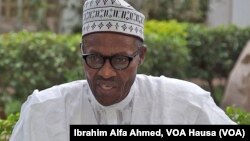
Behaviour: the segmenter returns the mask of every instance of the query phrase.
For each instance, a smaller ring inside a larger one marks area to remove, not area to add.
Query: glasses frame
[[[113,69],[118,70],[123,70],[129,67],[130,63],[133,61],[134,57],[136,57],[140,52],[140,48],[138,48],[133,54],[128,56],[124,55],[118,55],[106,56],[99,54],[94,54],[96,53],[90,54],[86,54],[82,53],[82,57],[85,61],[85,62],[89,68],[96,69],[101,69],[104,65],[106,62],[106,60],[109,60],[109,62]],[[113,65],[111,59],[112,61],[112,58],[116,57],[119,56],[126,57],[128,60],[129,61],[127,66],[123,68],[119,68],[119,69],[117,68]],[[87,57],[92,55],[97,55],[103,58],[103,63],[100,67],[96,67],[96,68],[89,65],[89,63],[87,61]]]

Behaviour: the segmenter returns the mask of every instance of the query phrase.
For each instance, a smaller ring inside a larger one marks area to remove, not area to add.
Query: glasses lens
[[[103,65],[104,60],[102,56],[98,55],[90,55],[86,57],[86,62],[89,67],[94,68],[101,68]]]
[[[128,67],[130,60],[129,62],[129,57],[123,56],[115,56],[111,58],[111,62],[112,66],[116,69],[126,69],[124,68]]]

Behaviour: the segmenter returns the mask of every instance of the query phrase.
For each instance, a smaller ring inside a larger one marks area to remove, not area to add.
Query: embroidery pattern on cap
[[[111,31],[134,35],[140,37],[141,39],[145,38],[143,37],[144,19],[145,19],[144,15],[137,11],[135,9],[125,2],[121,0],[90,0],[86,2],[85,3],[83,13],[83,22],[82,33],[83,35],[94,32],[105,31]]]

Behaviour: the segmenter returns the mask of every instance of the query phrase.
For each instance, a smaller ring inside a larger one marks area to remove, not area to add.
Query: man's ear
[[[82,45],[84,45],[83,40],[79,45],[81,52],[83,55],[83,50],[84,46]]]
[[[147,50],[146,45],[143,45],[143,47],[141,47],[140,52],[140,56],[139,65],[143,64],[146,54]]]

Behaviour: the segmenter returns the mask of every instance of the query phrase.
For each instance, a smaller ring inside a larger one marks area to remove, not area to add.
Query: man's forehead
[[[137,38],[129,35],[118,34],[116,33],[110,33],[104,32],[102,33],[94,33],[84,36],[83,39],[84,51],[95,53],[99,53],[103,55],[110,55],[121,54],[125,55],[130,54],[136,50],[137,46],[136,42]]]
[[[108,32],[98,32],[100,33],[95,33],[89,34],[83,37],[83,42],[87,44],[97,44],[95,45],[102,44],[120,44],[127,45],[131,46],[129,45],[133,45],[135,44],[137,39],[136,38],[136,37],[130,35],[126,35],[118,33]]]

